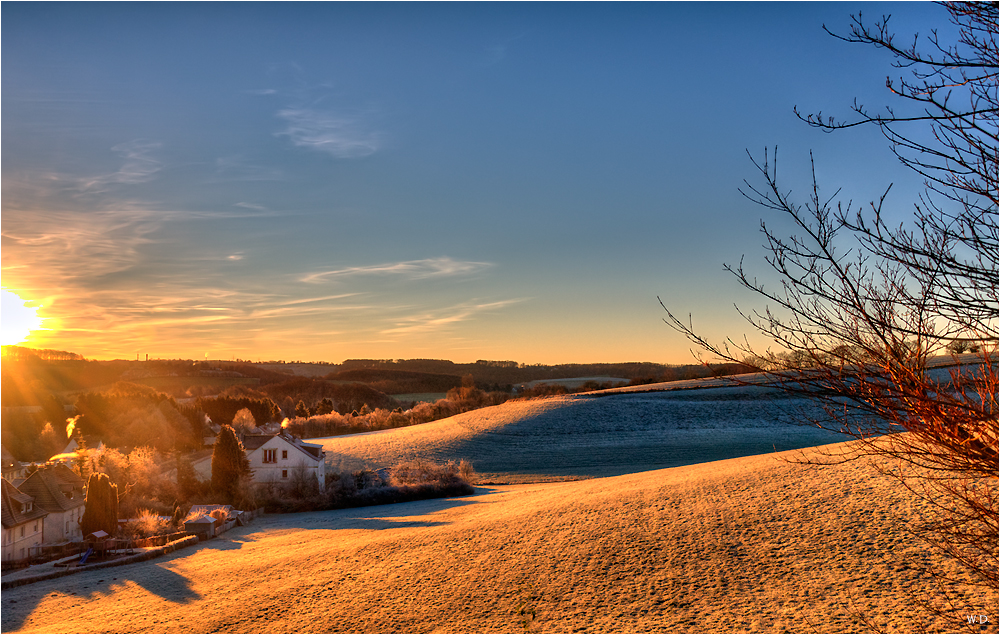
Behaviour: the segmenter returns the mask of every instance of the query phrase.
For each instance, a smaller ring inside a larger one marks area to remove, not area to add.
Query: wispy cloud
[[[439,330],[470,319],[480,313],[497,310],[523,301],[523,299],[513,299],[486,303],[470,303],[457,305],[443,309],[401,319],[396,326],[380,331],[385,335],[396,335]]]
[[[111,149],[124,157],[124,163],[119,170],[111,174],[81,179],[79,183],[83,190],[93,192],[99,192],[106,191],[111,185],[144,183],[152,179],[153,175],[161,169],[161,162],[151,156],[152,152],[160,148],[162,143],[143,140],[134,140],[129,142],[116,145]]]
[[[91,279],[127,269],[138,260],[141,247],[149,242],[149,236],[162,225],[162,216],[144,209],[126,206],[120,208],[82,213],[73,211],[35,210],[23,212],[5,210],[2,234],[5,246],[14,261],[30,261],[33,267],[54,279],[63,282],[85,278]]]
[[[232,205],[235,207],[240,207],[248,209],[256,210],[261,211],[266,211],[266,207],[262,205],[245,202],[239,202]]]
[[[457,261],[447,257],[416,260],[367,266],[351,267],[320,272],[311,273],[301,278],[301,282],[321,282],[332,279],[370,275],[387,275],[398,276],[414,279],[420,279],[462,275],[473,275],[493,265],[489,263],[468,261]]]
[[[326,153],[338,158],[357,158],[371,155],[383,146],[384,137],[382,133],[371,130],[362,118],[349,116],[306,108],[287,108],[278,112],[277,116],[287,122],[287,128],[276,134],[288,137],[294,145]]]
[[[239,155],[220,157],[215,160],[215,179],[226,181],[279,181],[285,178],[283,171],[278,168],[260,165],[251,162]]]

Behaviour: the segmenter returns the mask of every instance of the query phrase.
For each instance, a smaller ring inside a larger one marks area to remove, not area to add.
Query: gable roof
[[[70,485],[74,487],[85,488],[86,482],[84,479],[66,465],[61,463],[50,467],[52,475],[63,485]]]
[[[64,472],[57,473],[52,467],[41,467],[26,478],[19,486],[20,491],[34,498],[37,506],[50,512],[62,512],[77,508],[85,504],[82,488],[82,479],[78,478],[79,484],[72,481],[64,483],[62,479],[67,478]],[[66,468],[70,475],[74,475]]]
[[[278,432],[269,434],[246,434],[243,441],[243,447],[248,455],[257,450],[273,439],[278,439],[298,450],[314,461],[322,460],[324,452],[322,446],[314,444],[306,443],[294,436],[282,430]]]
[[[2,479],[2,494],[0,504],[3,528],[12,528],[39,518],[45,518],[49,512],[37,506],[28,512],[21,512],[21,504],[34,503],[33,497],[22,492],[7,480]]]
[[[246,434],[243,439],[242,443],[244,448],[247,453],[254,451],[262,446],[276,435],[274,434]]]

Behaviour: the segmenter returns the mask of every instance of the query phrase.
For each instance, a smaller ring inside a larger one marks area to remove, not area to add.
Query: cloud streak
[[[410,279],[422,279],[475,274],[492,266],[491,263],[468,261],[457,261],[447,257],[417,260],[366,266],[352,267],[308,274],[301,278],[301,282],[315,283],[358,276],[368,276],[375,275],[404,277]]]
[[[329,154],[337,158],[358,158],[372,155],[382,147],[384,134],[369,129],[364,121],[359,118],[305,108],[285,108],[277,113],[278,117],[286,121],[287,127],[276,134],[280,136],[287,136],[295,146]]]
[[[461,322],[468,320],[481,313],[500,309],[523,301],[523,299],[513,299],[484,303],[470,303],[453,306],[439,311],[411,317],[400,320],[395,327],[380,331],[385,335],[397,335],[440,330]]]
[[[146,183],[161,169],[161,162],[151,156],[152,152],[160,148],[162,143],[142,140],[135,140],[114,146],[112,150],[124,156],[124,162],[121,168],[114,173],[96,177],[80,179],[79,184],[84,191],[91,192],[104,192],[114,185]]]

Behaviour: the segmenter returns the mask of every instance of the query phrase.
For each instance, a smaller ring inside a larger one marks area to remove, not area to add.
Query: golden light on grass
[[[27,340],[31,332],[41,328],[42,319],[37,313],[39,307],[27,307],[28,302],[10,290],[2,289],[0,293],[1,300],[0,305],[0,345],[12,345],[19,344]]]

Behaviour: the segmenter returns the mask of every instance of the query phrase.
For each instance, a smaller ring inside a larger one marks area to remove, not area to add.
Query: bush
[[[122,526],[121,532],[126,536],[134,538],[145,538],[169,533],[173,529],[170,522],[152,510],[144,509],[139,511],[138,516],[130,520]]]
[[[399,464],[391,472],[390,484],[396,487],[402,487],[427,484],[447,486],[462,480],[470,485],[474,474],[470,463],[464,459],[457,465],[453,460],[441,465],[421,459],[417,459]]]
[[[380,471],[366,469],[353,472],[331,473],[327,475],[326,491],[322,494],[315,491],[301,497],[294,496],[294,491],[267,490],[261,503],[269,513],[285,513],[347,508],[396,503],[435,498],[469,495],[475,492],[472,485],[475,475],[470,462],[463,460],[458,463],[451,461],[442,465],[423,460],[416,460],[400,464],[391,470],[391,477],[386,481]]]

